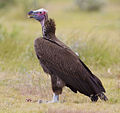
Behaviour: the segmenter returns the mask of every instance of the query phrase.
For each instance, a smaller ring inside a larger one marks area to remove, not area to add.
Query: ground
[[[0,14],[1,15],[0,22],[0,113],[120,113],[120,59],[119,55],[120,51],[120,16],[119,14],[120,10],[120,6],[119,2],[115,1],[109,1],[107,5],[99,12],[86,12],[80,11],[74,4],[72,0],[68,0],[62,1],[54,0],[45,5],[45,7],[49,12],[49,17],[54,18],[56,25],[57,29],[56,34],[58,38],[72,49],[73,51],[78,52],[80,57],[95,75],[99,77],[103,84],[107,92],[105,93],[109,100],[106,103],[100,100],[96,103],[92,103],[89,98],[79,93],[75,94],[69,88],[64,88],[63,93],[60,97],[60,103],[50,104],[38,104],[37,101],[39,99],[48,100],[52,100],[52,92],[50,80],[50,76],[45,74],[40,66],[35,54],[33,46],[35,38],[41,35],[41,28],[40,24],[36,21],[28,19],[25,11],[22,5],[7,6],[6,8],[1,9]],[[27,102],[26,99],[31,99],[31,102]]]

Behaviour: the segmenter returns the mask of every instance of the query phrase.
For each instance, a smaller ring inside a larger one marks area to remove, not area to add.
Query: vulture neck
[[[50,39],[50,40],[56,38],[55,34],[56,26],[55,28],[55,23],[53,19],[49,19],[47,20],[46,20],[42,26],[42,30],[43,38]]]

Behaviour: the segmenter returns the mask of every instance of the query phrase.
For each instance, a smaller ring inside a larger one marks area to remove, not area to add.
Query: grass
[[[37,72],[30,72],[25,75],[19,74],[14,75],[9,73],[1,73],[0,83],[0,96],[1,98],[0,105],[2,109],[0,109],[0,113],[4,113],[2,112],[9,113],[31,113],[35,112],[35,113],[39,112],[44,113],[46,112],[51,113],[60,113],[58,112],[67,113],[74,113],[72,112],[79,113],[107,113],[105,112],[114,113],[119,113],[119,109],[120,109],[119,105],[120,101],[119,99],[120,95],[120,90],[118,86],[118,81],[117,79],[109,78],[101,78],[102,82],[103,81],[105,88],[106,86],[107,93],[106,95],[108,96],[109,100],[108,102],[103,102],[99,101],[96,103],[91,103],[89,98],[87,97],[86,97],[78,93],[79,94],[76,94],[72,93],[69,89],[65,88],[62,95],[60,97],[61,101],[60,103],[52,104],[39,104],[36,102],[31,102],[31,103],[24,101],[27,99],[25,98],[30,98],[34,101],[38,99],[46,99],[50,100],[52,98],[52,94],[50,86],[50,78],[45,75],[45,74]],[[46,84],[45,81],[48,81]],[[43,84],[44,82],[44,86]]]
[[[41,68],[35,54],[33,46],[34,40],[37,37],[41,35],[41,27],[39,23],[33,20],[28,20],[25,11],[27,11],[23,8],[22,4],[11,6],[10,5],[5,8],[1,9],[0,14],[1,15],[0,22],[0,109],[0,113],[49,113],[98,113],[119,113],[120,105],[120,59],[119,55],[120,51],[120,14],[119,16],[120,8],[118,2],[110,1],[107,6],[100,12],[80,12],[73,4],[73,0],[57,1],[51,1],[46,4],[42,4],[49,12],[49,17],[54,18],[57,26],[57,30],[56,33],[57,37],[70,47],[72,48],[72,50],[79,53],[80,57],[87,65],[102,81],[105,87],[109,101],[105,102],[98,101],[97,103],[91,103],[88,97],[84,96],[80,94],[75,94],[71,92],[68,88],[64,88],[63,94],[60,97],[61,102],[56,104],[37,104],[37,102],[26,102],[27,97],[33,100],[43,99],[48,100],[52,99],[52,93],[50,81],[50,77],[46,75]]]

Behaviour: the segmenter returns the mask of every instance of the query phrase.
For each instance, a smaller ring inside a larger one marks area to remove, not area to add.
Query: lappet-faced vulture
[[[30,18],[33,18],[37,20],[41,23],[43,37],[40,37],[35,40],[34,45],[36,54],[39,61],[44,71],[44,72],[48,73],[51,77],[52,88],[53,92],[53,100],[51,101],[46,101],[49,103],[59,102],[59,96],[62,92],[63,87],[66,86],[68,87],[75,93],[79,92],[89,97],[90,97],[91,101],[97,101],[99,96],[100,99],[105,101],[108,100],[106,96],[104,94],[105,90],[101,82],[98,77],[95,76],[81,60],[80,60],[78,55],[77,55],[68,47],[56,37],[55,32],[56,28],[54,20],[48,18],[48,14],[47,10],[43,9],[37,9],[39,10],[30,11],[28,14]]]

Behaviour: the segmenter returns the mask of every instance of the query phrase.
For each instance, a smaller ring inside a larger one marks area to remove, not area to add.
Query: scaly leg
[[[45,101],[39,100],[38,103],[55,103],[59,102],[59,96],[62,92],[62,88],[66,85],[65,84],[58,76],[51,75],[51,77],[52,89],[54,93],[53,94],[53,99],[50,101]]]
[[[58,95],[54,93],[53,94],[53,99],[50,101],[48,101],[38,100],[39,105],[41,103],[55,103],[59,102],[59,95]]]

